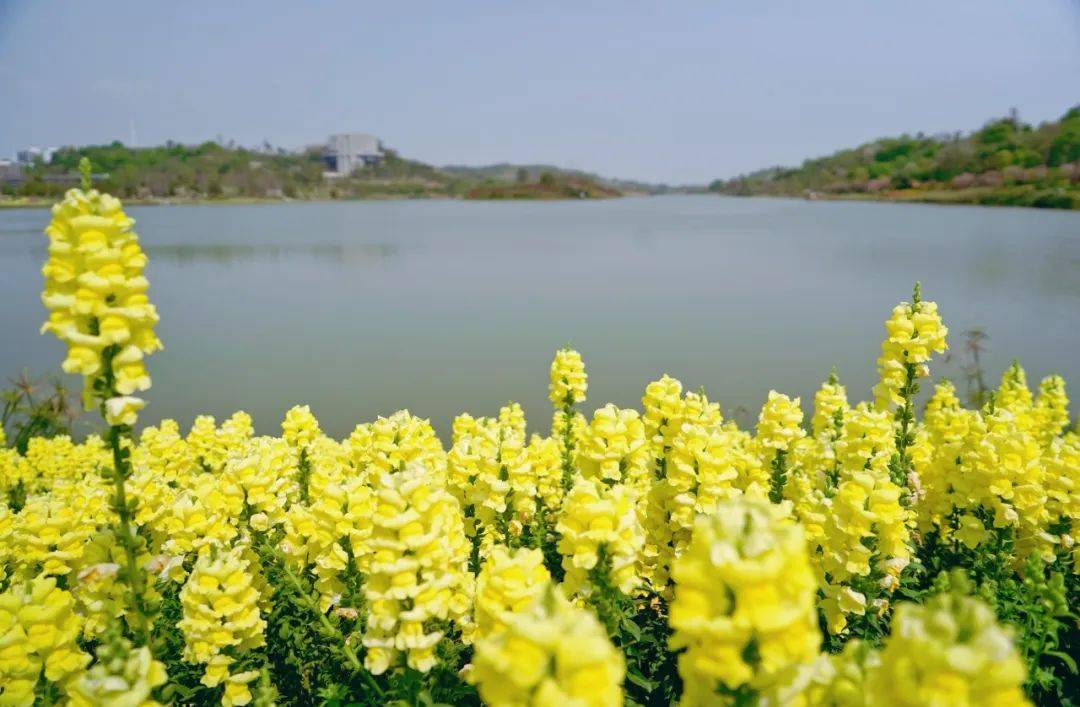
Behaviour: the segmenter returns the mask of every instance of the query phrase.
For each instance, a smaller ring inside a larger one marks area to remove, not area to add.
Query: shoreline
[[[1065,192],[1059,197],[1071,199],[1071,205],[1015,203],[1016,194],[993,189],[958,190],[899,190],[876,193],[836,193],[814,192],[810,194],[730,194],[722,192],[701,192],[700,195],[748,198],[801,199],[808,201],[846,201],[903,204],[919,204],[1017,208],[1059,211],[1080,211],[1080,193]],[[668,195],[637,192],[625,192],[617,196],[577,198],[546,194],[529,198],[487,198],[440,194],[418,195],[388,194],[346,199],[316,198],[278,198],[240,197],[213,199],[203,198],[182,198],[124,199],[125,206],[217,206],[368,202],[395,201],[447,201],[512,203],[517,202],[586,201],[603,201],[614,198],[647,197]],[[0,199],[0,210],[47,209],[55,203],[54,199],[38,197],[15,199]]]
[[[835,192],[819,192],[783,194],[779,193],[733,194],[722,192],[712,192],[719,195],[735,197],[801,199],[809,201],[849,201],[906,204],[920,204],[1018,208],[1060,211],[1080,211],[1080,191],[1066,191],[1004,190],[992,188],[977,188],[966,190],[928,190],[914,189],[885,191],[873,193]]]
[[[182,206],[223,206],[322,203],[326,204],[337,203],[396,201],[452,201],[475,202],[535,202],[566,201],[570,202],[585,201],[601,201],[620,198],[652,195],[635,192],[627,192],[618,195],[603,197],[580,197],[560,196],[547,194],[529,197],[494,197],[488,198],[441,194],[419,195],[407,195],[391,194],[345,199],[319,198],[273,198],[243,197],[216,199],[184,198],[170,199],[122,199],[124,206],[150,206],[159,207]],[[47,209],[57,202],[55,198],[34,197],[10,200],[0,198],[0,210],[37,209]]]

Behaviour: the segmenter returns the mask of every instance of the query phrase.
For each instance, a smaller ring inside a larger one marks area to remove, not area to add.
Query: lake
[[[666,372],[720,401],[726,414],[751,420],[771,387],[801,397],[808,413],[817,386],[835,365],[853,400],[869,398],[885,319],[919,278],[927,299],[937,300],[956,349],[966,328],[983,327],[990,336],[985,362],[994,382],[1013,357],[1020,357],[1034,386],[1048,372],[1062,373],[1080,398],[1080,213],[1032,210],[666,195],[605,201],[525,203],[438,201],[295,203],[275,205],[131,207],[149,262],[147,270],[165,348],[147,361],[154,383],[142,423],[173,416],[187,426],[198,412],[223,417],[240,408],[253,414],[259,432],[274,433],[287,408],[308,402],[329,434],[343,437],[356,423],[403,408],[431,419],[445,439],[457,412],[490,415],[509,399],[522,403],[533,428],[546,433],[551,418],[546,392],[549,362],[557,348],[569,343],[582,352],[589,375],[588,411],[608,401],[638,407],[645,384]],[[0,210],[0,376],[57,371],[64,352],[57,339],[37,334],[45,313],[39,299],[46,210]],[[937,363],[933,372],[958,375],[958,365]]]

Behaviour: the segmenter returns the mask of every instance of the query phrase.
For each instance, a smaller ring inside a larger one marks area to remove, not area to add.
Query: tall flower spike
[[[548,585],[545,597],[519,612],[508,615],[506,628],[478,641],[469,680],[478,685],[480,696],[487,705],[522,707],[560,705],[587,707],[613,707],[623,704],[622,683],[625,672],[624,658],[612,645],[596,617],[586,610],[571,606],[558,589]]]
[[[690,546],[674,565],[675,595],[670,611],[671,649],[687,648],[679,658],[679,671],[685,683],[683,705],[713,704],[718,687],[736,693],[757,693],[770,687],[787,672],[817,658],[820,638],[814,602],[817,588],[810,565],[802,528],[787,517],[781,507],[763,501],[735,500],[719,505],[715,514],[699,516]]]
[[[572,405],[586,401],[587,377],[581,355],[576,350],[565,348],[558,351],[551,365],[550,377],[549,398],[555,406]]]
[[[878,361],[879,382],[874,389],[877,407],[887,410],[891,405],[905,405],[905,391],[916,379],[929,376],[928,364],[933,353],[943,353],[947,348],[946,337],[949,330],[943,324],[935,302],[921,300],[921,288],[917,282],[912,303],[903,302],[896,306],[885,326],[887,335],[882,344],[882,353]]]
[[[1028,704],[1021,687],[1025,677],[1024,666],[1008,633],[997,624],[993,610],[981,600],[954,593],[933,596],[923,605],[903,603],[897,607],[891,633],[880,654],[880,664],[868,670],[866,685],[870,703],[887,707],[914,707],[918,705],[990,705],[1009,707]]]
[[[109,425],[131,425],[143,403],[132,394],[150,388],[151,380],[143,364],[144,356],[162,348],[153,328],[159,316],[147,296],[148,283],[143,274],[147,259],[132,228],[134,221],[125,214],[119,201],[112,196],[92,190],[71,189],[52,211],[52,219],[45,231],[49,238],[48,258],[42,269],[45,282],[42,300],[50,314],[41,332],[52,332],[69,347],[62,366],[65,372],[84,375],[84,402],[88,410],[100,402]]]

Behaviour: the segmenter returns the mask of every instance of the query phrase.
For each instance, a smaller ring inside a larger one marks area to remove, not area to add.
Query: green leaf
[[[630,682],[647,691],[650,692],[655,689],[656,685],[651,681],[633,670],[627,671],[627,678]]]
[[[1059,651],[1054,651],[1046,651],[1045,654],[1056,657],[1063,661],[1069,668],[1073,674],[1078,674],[1078,667],[1074,658],[1066,653]]]

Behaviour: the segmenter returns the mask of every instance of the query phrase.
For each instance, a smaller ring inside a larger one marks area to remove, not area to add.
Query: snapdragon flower
[[[549,400],[556,406],[567,406],[571,407],[586,400],[587,384],[587,377],[580,353],[572,349],[565,348],[557,351],[550,370]]]
[[[616,707],[623,704],[622,682],[625,672],[624,658],[612,645],[603,628],[591,612],[571,605],[558,589],[548,586],[544,597],[518,612],[508,615],[506,627],[477,641],[470,679],[477,687],[484,703],[499,707],[557,707],[564,704],[585,707]]]
[[[872,704],[884,707],[901,707],[961,705],[1005,707],[1029,704],[1022,690],[1025,674],[1024,666],[1009,634],[998,625],[992,609],[980,600],[952,592],[934,596],[921,605],[903,602],[896,607],[891,632],[880,654],[880,663],[867,671],[866,688]]]
[[[69,347],[62,366],[65,372],[84,376],[84,403],[89,410],[98,402],[103,403],[109,425],[132,425],[143,402],[133,395],[150,387],[150,378],[143,364],[143,357],[162,348],[154,330],[159,316],[147,296],[148,283],[143,273],[147,260],[132,229],[134,222],[124,212],[118,199],[94,190],[71,189],[52,211],[52,219],[45,231],[49,238],[49,257],[42,270],[45,284],[42,300],[50,314],[41,332],[52,332]]]
[[[690,546],[674,565],[675,595],[670,609],[671,649],[687,649],[679,656],[679,671],[684,681],[683,705],[709,704],[718,689],[762,691],[774,683],[785,670],[815,660],[820,642],[814,601],[817,587],[809,562],[803,531],[779,506],[764,501],[741,499],[721,504],[714,514],[699,517]]]
[[[882,353],[878,360],[879,381],[874,390],[877,406],[882,409],[905,404],[904,391],[909,382],[908,378],[916,379],[929,376],[928,363],[934,353],[943,353],[947,348],[946,338],[948,330],[942,322],[936,302],[921,301],[919,288],[917,284],[913,303],[903,302],[896,306],[885,326],[887,335],[882,344]]]

